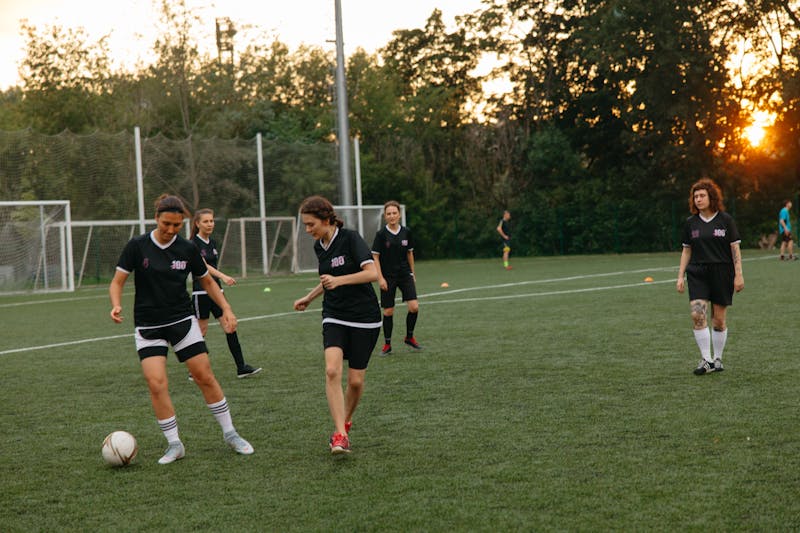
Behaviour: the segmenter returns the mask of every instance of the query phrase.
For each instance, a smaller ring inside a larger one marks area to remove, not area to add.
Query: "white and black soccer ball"
[[[124,466],[129,464],[135,457],[138,451],[138,445],[134,436],[127,432],[122,430],[110,433],[105,439],[102,446],[102,456],[107,463],[113,466]]]

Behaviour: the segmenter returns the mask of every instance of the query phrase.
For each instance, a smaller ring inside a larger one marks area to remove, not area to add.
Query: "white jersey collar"
[[[154,234],[156,230],[154,230],[150,232],[150,238],[153,243],[157,246],[162,249],[166,249],[167,248],[173,244],[177,238],[177,234],[173,236],[173,237],[169,242],[165,244],[161,244],[155,237]]]
[[[707,223],[713,220],[719,213],[719,211],[716,211],[711,217],[707,218],[702,215],[703,214],[698,213],[699,218],[705,222]]]
[[[339,231],[339,227],[337,226],[333,235],[327,245],[323,244],[323,243],[322,239],[319,240],[321,247],[326,251],[328,250],[338,235]]]

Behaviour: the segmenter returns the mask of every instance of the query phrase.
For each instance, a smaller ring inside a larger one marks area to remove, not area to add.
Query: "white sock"
[[[728,333],[727,328],[723,331],[712,330],[711,335],[712,342],[714,351],[714,357],[717,359],[721,359],[726,343]]]
[[[236,431],[233,425],[229,407],[225,398],[220,401],[212,404],[207,404],[212,413],[222,429],[223,433],[227,433],[231,431]]]
[[[704,328],[702,329],[697,329],[693,330],[696,341],[701,353],[701,356],[707,361],[712,362],[711,353],[711,335],[708,328]]]
[[[163,420],[159,419],[157,421],[166,439],[169,443],[180,442],[180,441],[176,416],[171,417]]]

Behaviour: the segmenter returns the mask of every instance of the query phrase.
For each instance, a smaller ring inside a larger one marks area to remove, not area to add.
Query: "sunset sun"
[[[775,118],[773,114],[763,111],[757,111],[753,113],[752,123],[743,130],[743,137],[754,147],[758,147],[763,140],[766,134],[766,128],[770,127],[774,122]]]

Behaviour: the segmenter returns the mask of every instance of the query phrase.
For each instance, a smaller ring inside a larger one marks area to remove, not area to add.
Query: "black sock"
[[[391,339],[393,328],[393,315],[383,315],[383,325],[386,345],[391,343]]]
[[[237,332],[233,332],[226,334],[226,338],[229,349],[234,359],[238,369],[242,369],[245,365],[244,361],[241,347],[239,342]]]
[[[409,312],[406,317],[407,334],[407,338],[412,338],[416,323],[417,322],[418,312],[413,313]]]

